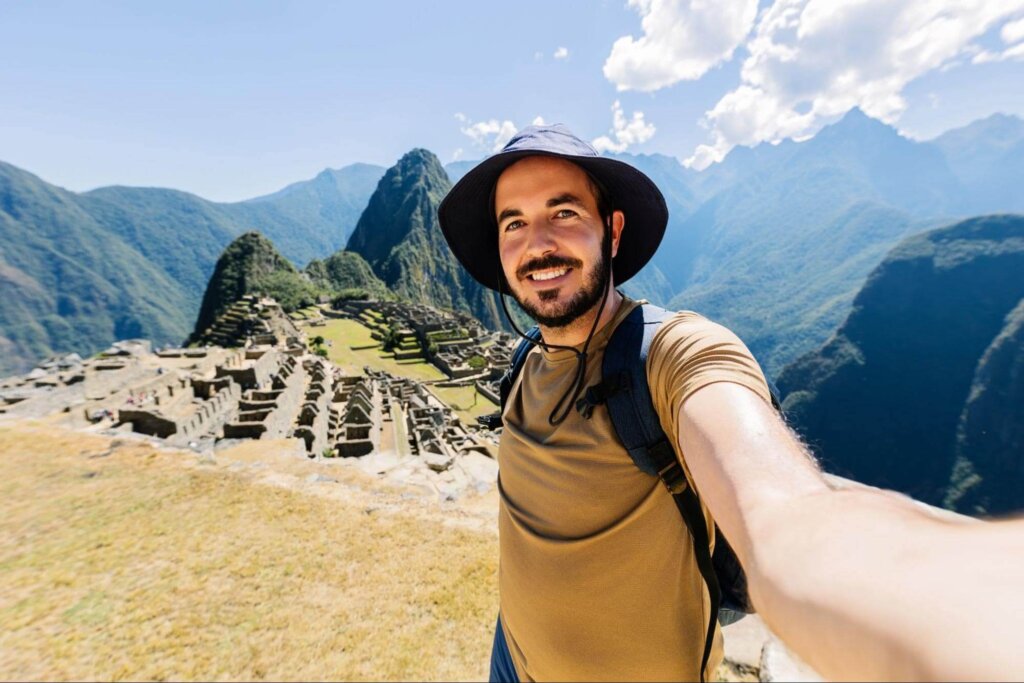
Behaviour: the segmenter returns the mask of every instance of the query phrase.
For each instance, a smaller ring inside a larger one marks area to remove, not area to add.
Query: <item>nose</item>
[[[557,245],[554,239],[553,231],[547,223],[543,221],[539,221],[532,224],[525,228],[527,231],[527,241],[525,255],[528,258],[532,258],[545,255],[553,252],[557,250]]]

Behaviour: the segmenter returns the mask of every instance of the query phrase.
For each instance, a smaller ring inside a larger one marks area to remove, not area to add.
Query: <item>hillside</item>
[[[189,333],[217,258],[233,238],[257,228],[279,245],[287,259],[302,263],[331,254],[343,245],[383,168],[362,164],[324,172],[312,180],[296,183],[278,193],[246,202],[221,205],[184,192],[157,188],[108,187],[81,194],[65,191],[13,166],[0,162],[0,278],[10,285],[0,309],[0,376],[25,370],[41,358],[56,352],[94,353],[116,340],[134,336],[146,336],[159,344],[180,343]]]
[[[205,292],[191,338],[196,340],[234,303],[249,293],[269,296],[277,300],[286,312],[315,303],[318,292],[305,276],[297,271],[294,266],[278,252],[270,241],[258,232],[248,232],[239,237],[228,246],[218,260]]]
[[[340,250],[324,260],[312,260],[304,270],[312,283],[325,292],[356,294],[360,292],[371,298],[387,298],[388,292],[386,285],[376,276],[368,263],[357,253],[345,250]]]
[[[188,328],[189,296],[177,280],[111,231],[84,208],[78,195],[62,190],[8,164],[0,163],[0,277],[4,296],[0,297],[0,376],[26,370],[35,362],[56,350],[89,355],[116,339],[145,336],[160,344],[180,340]]]
[[[437,207],[452,185],[436,156],[426,150],[416,149],[406,154],[384,174],[352,234],[346,249],[362,256],[388,288],[401,299],[442,308],[469,312],[490,328],[502,328],[503,324],[496,296],[477,283],[462,269],[446,244],[437,221]]]
[[[811,140],[779,149],[768,146],[742,152],[748,170],[697,208],[674,238],[675,269],[664,271],[679,293],[671,301],[672,308],[696,310],[732,328],[743,338],[773,376],[787,363],[822,343],[848,312],[850,303],[865,278],[895,244],[908,235],[938,224],[924,216],[956,215],[960,187],[938,151],[897,135],[895,130],[855,110]]]
[[[925,502],[940,504],[947,500],[954,463],[960,458],[958,487],[968,489],[964,474],[986,472],[985,481],[977,484],[971,500],[983,498],[995,472],[1007,471],[1007,462],[1020,461],[1018,408],[996,399],[1021,394],[1020,375],[1009,371],[1019,362],[1019,312],[1007,317],[1024,295],[1024,217],[1004,215],[976,218],[907,239],[894,249],[869,278],[855,299],[852,312],[826,344],[787,367],[778,380],[787,414],[832,472],[877,485],[903,491]],[[1005,485],[1015,487],[1016,506],[1023,505],[1021,479]]]
[[[977,366],[968,396],[959,420],[956,438],[956,458],[944,506],[968,514],[995,514],[1016,511],[1024,504],[1024,381],[1024,299],[1007,315],[1004,327],[983,354]]]

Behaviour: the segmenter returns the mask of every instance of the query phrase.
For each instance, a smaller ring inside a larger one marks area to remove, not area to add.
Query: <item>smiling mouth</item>
[[[528,279],[535,282],[542,282],[552,280],[560,277],[568,273],[571,269],[567,267],[561,267],[559,268],[555,268],[543,270],[531,273],[527,276]]]

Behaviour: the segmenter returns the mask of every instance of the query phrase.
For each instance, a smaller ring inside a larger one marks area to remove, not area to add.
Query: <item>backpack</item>
[[[676,313],[645,303],[636,307],[613,332],[605,351],[602,366],[602,382],[587,388],[574,407],[587,419],[597,405],[606,404],[617,436],[639,469],[660,479],[670,492],[693,539],[698,568],[707,586],[711,601],[711,610],[701,671],[705,670],[711,651],[716,620],[726,626],[755,611],[748,595],[746,576],[734,552],[716,525],[716,546],[712,555],[705,521],[697,494],[689,485],[669,439],[663,431],[652,401],[646,375],[646,362],[650,344],[662,324]],[[539,328],[535,326],[528,331],[513,353],[510,364],[500,381],[501,412],[478,418],[483,426],[494,429],[502,425],[501,416],[515,382],[532,347],[541,337]],[[774,388],[769,384],[773,404],[778,411],[780,407]]]

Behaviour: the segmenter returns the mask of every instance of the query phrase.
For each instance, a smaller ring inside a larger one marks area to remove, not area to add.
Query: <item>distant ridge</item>
[[[384,169],[363,164],[325,172],[310,181],[293,184],[280,193],[248,202],[221,205],[185,192],[159,188],[108,187],[81,194],[65,191],[13,166],[0,162],[0,281],[5,287],[0,303],[0,375],[24,371],[41,358],[59,352],[95,353],[116,340],[141,336],[160,344],[180,343],[191,332],[205,288],[221,252],[235,237],[256,228],[277,244],[287,259],[303,264],[316,257],[326,257],[342,247]]]

